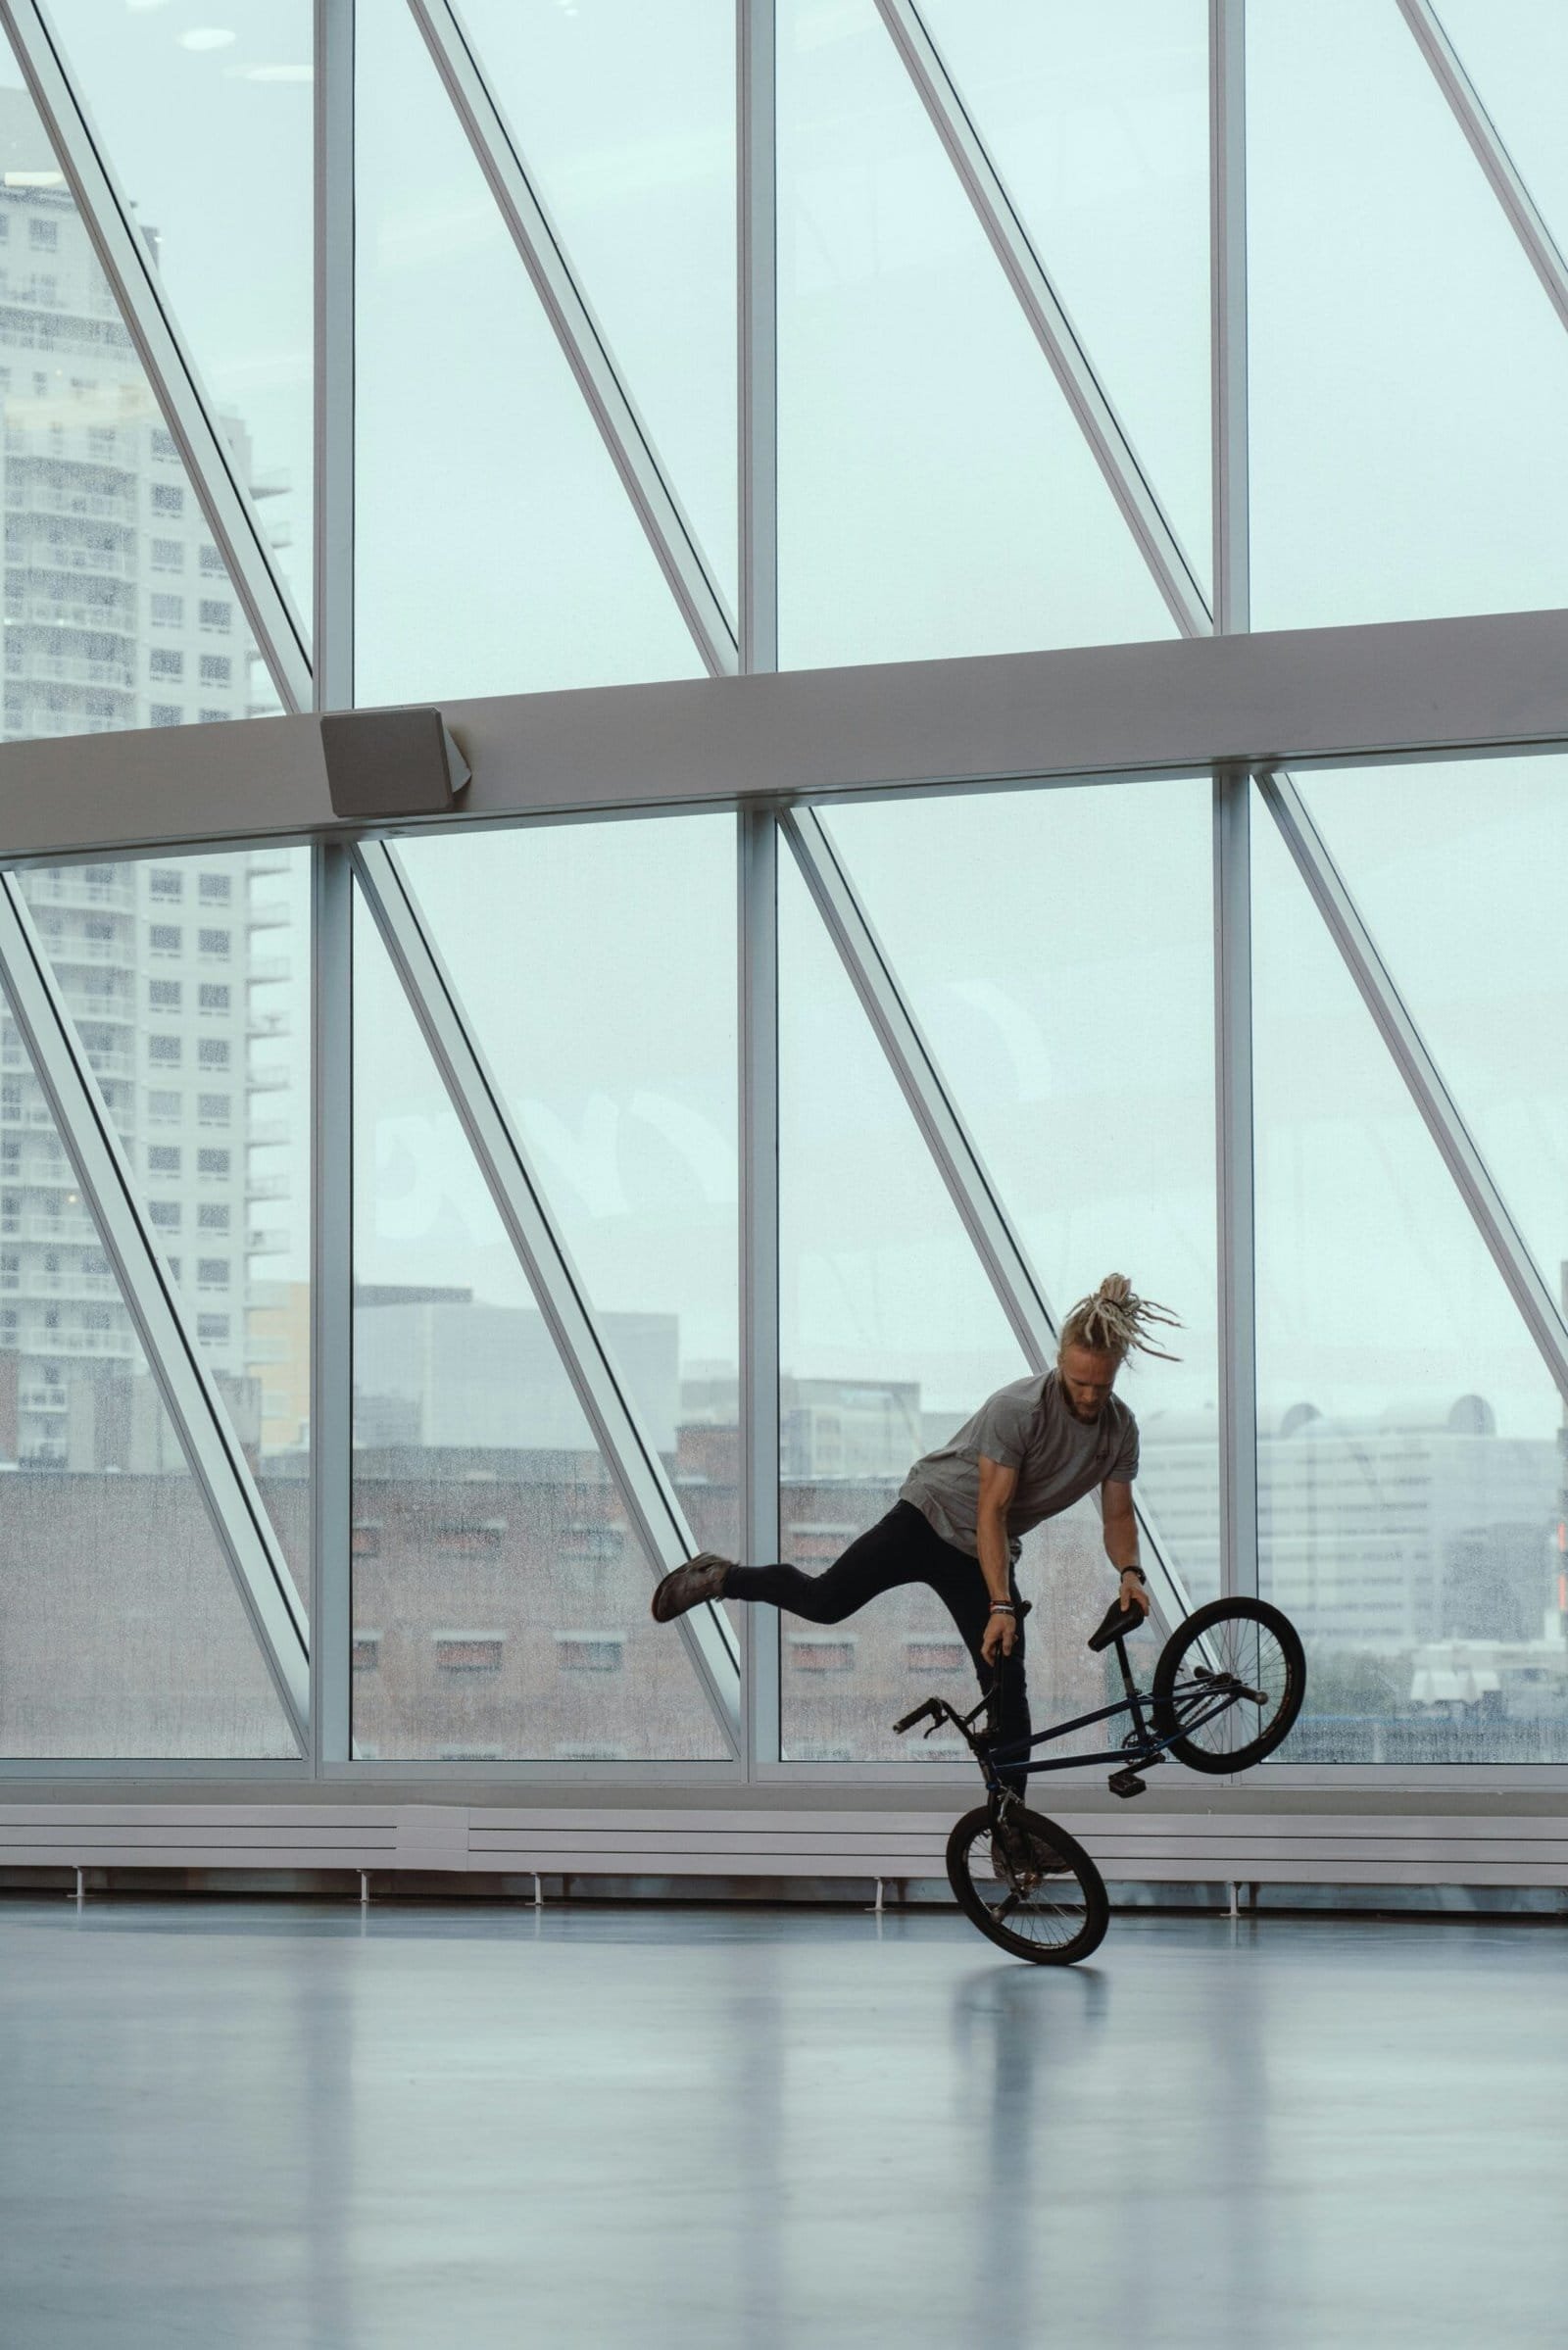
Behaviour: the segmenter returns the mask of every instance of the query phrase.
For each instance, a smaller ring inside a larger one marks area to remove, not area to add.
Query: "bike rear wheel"
[[[1210,1602],[1178,1625],[1155,1663],[1151,1706],[1156,1735],[1170,1741],[1168,1752],[1191,1769],[1209,1775],[1232,1774],[1248,1769],[1280,1746],[1298,1717],[1305,1687],[1305,1659],[1299,1636],[1283,1612],[1265,1601],[1241,1597]],[[1226,1676],[1247,1692],[1220,1706]]]
[[[947,1871],[956,1900],[974,1925],[1003,1950],[1037,1965],[1066,1965],[1083,1959],[1099,1946],[1108,1926],[1109,1908],[1104,1884],[1091,1856],[1056,1824],[1018,1805],[1011,1810],[1009,1850],[1018,1856],[1012,1865],[993,1856],[992,1843],[996,1820],[992,1807],[985,1804],[962,1816],[952,1831],[947,1849]]]

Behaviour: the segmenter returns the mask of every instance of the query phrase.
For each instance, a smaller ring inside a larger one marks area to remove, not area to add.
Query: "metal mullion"
[[[353,1425],[352,1373],[353,1197],[352,868],[346,846],[318,842],[312,853],[311,959],[311,1466],[312,1484],[313,1762],[317,1770],[351,1755]]]
[[[778,946],[776,823],[770,808],[756,806],[737,812],[740,1155],[740,1459],[742,1556],[749,1564],[771,1563],[780,1555],[779,1439]],[[777,669],[778,636],[776,0],[735,0],[736,101],[740,667],[748,676]],[[743,1616],[743,1716],[747,1777],[776,1768],[780,1759],[780,1628],[777,1610],[747,1607]]]
[[[811,896],[1022,1352],[1034,1371],[1043,1372],[1054,1363],[1060,1325],[997,1192],[816,810],[805,806],[789,811],[780,820]],[[1190,1600],[1148,1510],[1136,1501],[1159,1619],[1171,1625],[1190,1612]]]
[[[1210,335],[1214,628],[1221,634],[1250,629],[1250,488],[1246,128],[1246,0],[1209,0]]]
[[[246,485],[241,479],[176,321],[142,231],[111,170],[41,0],[0,0],[0,18],[112,290],[280,699],[288,710],[308,710],[313,700],[309,636],[295,612]]]
[[[738,668],[737,628],[732,615],[580,285],[514,135],[491,89],[452,0],[408,0],[432,61],[679,609],[709,669],[715,675],[732,675]]]
[[[177,1287],[138,1202],[127,1157],[108,1112],[15,874],[0,873],[0,982],[120,1287],[124,1304],[202,1497],[243,1606],[301,1751],[309,1751],[310,1704],[307,1618],[256,1482],[190,1327]]]
[[[1221,1591],[1226,1595],[1255,1595],[1258,1589],[1258,1531],[1250,875],[1250,777],[1245,770],[1224,770],[1213,784],[1213,845],[1217,1268],[1218,1290]]]
[[[1316,906],[1555,1385],[1568,1401],[1568,1327],[1494,1182],[1298,788],[1288,774],[1259,774],[1259,789]]]
[[[665,1570],[691,1555],[696,1546],[670,1480],[611,1355],[502,1094],[490,1071],[396,854],[384,841],[363,840],[352,851],[365,897],[496,1206],[624,1505],[635,1536],[651,1565]],[[678,1626],[706,1694],[734,1755],[740,1753],[740,1666],[733,1633],[720,1608],[711,1603],[679,1619]]]
[[[774,670],[778,666],[777,224],[776,0],[736,0],[737,108],[740,666],[744,674]]]
[[[1561,323],[1568,327],[1568,265],[1430,0],[1397,0],[1398,8]]]
[[[743,1557],[750,1564],[769,1564],[780,1557],[779,1228],[777,824],[771,811],[756,808],[738,814],[739,887],[741,1183],[741,1343],[740,1442]],[[749,1776],[780,1762],[780,1630],[777,1610],[750,1606],[744,1612],[746,1756]]]
[[[1208,601],[1101,380],[1095,370],[1022,220],[940,53],[912,0],[876,0],[878,11],[982,226],[1178,628],[1188,637],[1208,634],[1213,624]]]
[[[355,55],[356,0],[315,0],[315,261],[314,571],[316,655],[313,708],[335,710],[351,708],[354,698],[356,131],[355,126]]]
[[[347,846],[318,839],[311,850],[311,1157],[312,1712],[312,1763],[317,1773],[351,1756],[353,1427],[352,1383],[353,1243],[352,865]],[[315,323],[314,569],[316,624],[315,708],[339,710],[353,704],[355,464],[355,0],[315,0]]]

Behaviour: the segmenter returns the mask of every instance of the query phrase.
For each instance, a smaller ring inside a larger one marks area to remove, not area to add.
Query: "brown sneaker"
[[[657,1622],[669,1622],[698,1605],[721,1597],[725,1577],[734,1562],[706,1550],[664,1575],[656,1586],[651,1601],[651,1612]]]

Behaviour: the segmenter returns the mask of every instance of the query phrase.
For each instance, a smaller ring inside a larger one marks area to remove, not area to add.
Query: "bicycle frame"
[[[1239,1702],[1244,1692],[1239,1688],[1215,1689],[1196,1679],[1175,1684],[1170,1697],[1180,1716],[1178,1727],[1167,1737],[1157,1735],[1146,1713],[1152,1696],[1136,1686],[1121,1638],[1113,1641],[1125,1693],[1122,1699],[1032,1735],[1029,1738],[999,1744],[988,1732],[975,1733],[974,1725],[982,1714],[990,1714],[998,1692],[995,1685],[967,1715],[961,1715],[944,1698],[933,1698],[899,1727],[909,1727],[925,1712],[933,1717],[927,1735],[949,1721],[964,1738],[981,1768],[992,1797],[1006,1793],[998,1766],[1016,1776],[1032,1776],[1054,1770],[1115,1763],[1124,1772],[1159,1762],[1175,1739],[1188,1738]],[[1018,1758],[1086,1728],[1131,1714],[1135,1731],[1115,1749],[1074,1753],[1024,1762]]]

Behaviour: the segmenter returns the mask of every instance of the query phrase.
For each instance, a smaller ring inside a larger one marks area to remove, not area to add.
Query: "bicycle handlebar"
[[[903,1735],[922,1720],[930,1718],[935,1722],[941,1719],[941,1701],[934,1698],[927,1700],[893,1725],[896,1735]]]

